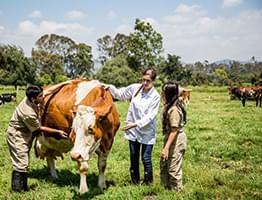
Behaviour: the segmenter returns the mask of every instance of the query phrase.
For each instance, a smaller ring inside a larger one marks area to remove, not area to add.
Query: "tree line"
[[[118,33],[114,36],[106,35],[97,40],[98,61],[101,65],[98,70],[95,70],[91,46],[84,43],[77,43],[67,36],[52,34],[47,34],[42,36],[36,41],[31,53],[31,57],[26,57],[22,48],[14,45],[8,45],[0,44],[0,85],[7,85],[20,86],[30,84],[28,83],[43,85],[57,83],[62,81],[81,77],[91,79],[97,79],[103,82],[113,84],[119,87],[135,82],[139,81],[140,74],[146,67],[154,67],[159,75],[159,83],[169,80],[175,81],[183,85],[240,85],[245,84],[262,85],[262,63],[256,61],[255,57],[252,57],[249,62],[243,63],[236,61],[232,61],[228,63],[209,63],[207,60],[203,62],[196,62],[192,64],[182,64],[180,56],[173,54],[164,55],[163,42],[163,38],[161,34],[154,30],[151,24],[142,20],[136,19],[133,32],[128,35]]]

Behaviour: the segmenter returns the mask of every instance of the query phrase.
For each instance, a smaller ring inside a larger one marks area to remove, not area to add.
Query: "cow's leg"
[[[79,169],[80,173],[80,184],[79,193],[82,194],[88,192],[89,189],[88,188],[86,178],[88,167],[88,165],[86,161],[84,162],[78,162]]]
[[[98,166],[99,172],[98,183],[98,187],[102,190],[106,188],[105,178],[104,171],[105,173],[107,159],[108,153],[104,153],[100,151],[98,153]]]
[[[58,178],[57,173],[55,167],[55,160],[52,158],[48,157],[46,158],[48,167],[50,171],[51,176],[53,179],[57,179]]]
[[[245,107],[246,99],[247,98],[243,98],[242,100],[242,104],[244,108]]]

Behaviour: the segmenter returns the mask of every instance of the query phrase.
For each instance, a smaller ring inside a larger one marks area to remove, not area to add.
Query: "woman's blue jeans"
[[[132,183],[137,184],[139,184],[140,180],[139,166],[140,148],[142,145],[142,153],[141,151],[142,160],[144,167],[144,182],[142,183],[149,184],[153,182],[153,174],[152,159],[152,155],[153,145],[142,144],[136,141],[130,141],[129,139],[130,157],[130,172]]]

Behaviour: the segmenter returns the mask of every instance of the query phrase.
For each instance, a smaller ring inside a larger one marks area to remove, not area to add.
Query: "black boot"
[[[22,182],[23,189],[24,191],[28,191],[29,189],[28,188],[28,184],[27,186],[28,180],[27,182],[28,178],[27,172],[23,172],[22,175],[22,180],[23,184]]]
[[[153,177],[152,172],[145,172],[144,177],[143,185],[150,185],[153,181]]]
[[[21,192],[23,189],[23,180],[22,173],[17,171],[13,171],[12,174],[12,184],[11,182],[12,190],[15,192]]]
[[[138,185],[140,182],[140,178],[139,171],[131,169],[130,170],[130,174],[132,183]]]

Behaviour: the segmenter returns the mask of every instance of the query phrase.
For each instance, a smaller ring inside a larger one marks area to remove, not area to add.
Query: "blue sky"
[[[97,48],[96,43],[97,39],[105,35],[109,35],[113,36],[117,33],[121,33],[128,34],[134,30],[134,23],[136,18],[150,22],[156,31],[162,34],[165,49],[164,54],[175,54],[181,57],[181,61],[186,63],[207,60],[211,62],[224,59],[233,59],[241,61],[248,61],[253,55],[257,60],[262,61],[262,0],[186,0],[182,1],[170,0],[70,0],[2,0],[0,8],[0,43],[5,44],[13,44],[22,47],[26,55],[29,56],[36,40],[41,36],[45,34],[52,33],[68,36],[78,43],[83,42],[92,46],[94,57],[97,57]]]

